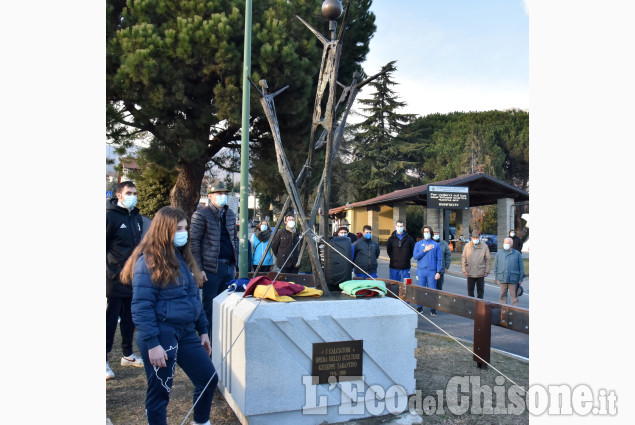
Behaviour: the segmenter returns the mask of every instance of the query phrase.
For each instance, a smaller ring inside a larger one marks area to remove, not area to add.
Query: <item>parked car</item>
[[[488,247],[491,253],[492,252],[497,252],[497,235],[487,234],[481,234],[481,239]]]

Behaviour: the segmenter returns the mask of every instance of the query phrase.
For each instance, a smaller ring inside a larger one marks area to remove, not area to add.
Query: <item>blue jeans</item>
[[[212,333],[212,323],[213,303],[213,299],[227,288],[227,283],[235,278],[235,268],[233,264],[228,264],[219,262],[218,265],[217,273],[213,273],[206,271],[207,280],[204,284],[202,290],[202,304],[209,323],[209,335],[211,341]]]
[[[378,278],[378,277],[377,273],[369,273],[368,275],[364,273],[355,273],[355,276],[358,277],[367,279],[369,275],[374,278]]]
[[[402,282],[406,278],[410,278],[411,276],[411,270],[409,269],[402,269],[404,270],[389,268],[389,279],[398,281]]]
[[[148,353],[149,348],[138,333],[137,344],[141,353],[147,378],[146,406],[146,414],[149,425],[167,425],[166,415],[170,392],[172,387],[176,364],[178,364],[191,380],[194,386],[193,403],[203,394],[193,409],[193,418],[196,423],[203,423],[209,420],[212,402],[218,379],[213,365],[193,327],[187,330],[174,328],[168,325],[160,326],[159,342],[167,353],[166,368],[156,368],[151,365]],[[207,385],[212,376],[214,376],[211,382]]]

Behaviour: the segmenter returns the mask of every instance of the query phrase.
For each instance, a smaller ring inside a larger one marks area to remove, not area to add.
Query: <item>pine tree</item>
[[[368,85],[376,90],[372,98],[360,99],[359,103],[364,105],[362,114],[365,118],[362,122],[352,127],[355,135],[352,141],[354,162],[351,167],[354,179],[361,185],[360,196],[364,198],[380,195],[396,189],[405,187],[410,180],[407,171],[415,165],[411,158],[417,146],[409,141],[410,137],[403,132],[404,126],[410,123],[415,117],[410,114],[401,114],[397,111],[405,106],[405,102],[399,101],[392,87],[398,84],[392,79],[392,75],[396,70],[395,61],[391,61],[381,69],[383,74],[374,81]]]

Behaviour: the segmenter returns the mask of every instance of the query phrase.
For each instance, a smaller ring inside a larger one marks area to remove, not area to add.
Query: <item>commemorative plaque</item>
[[[318,384],[323,384],[328,383],[328,378],[333,375],[339,381],[350,379],[357,379],[357,377],[362,376],[363,340],[353,340],[351,341],[344,341],[317,343],[313,343],[312,372],[314,379],[314,385],[317,376]]]

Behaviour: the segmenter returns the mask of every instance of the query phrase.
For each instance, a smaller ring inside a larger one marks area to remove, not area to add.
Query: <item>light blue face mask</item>
[[[227,195],[225,194],[221,194],[223,195],[218,195],[216,198],[216,204],[221,207],[224,207],[227,203]]]
[[[184,246],[187,242],[188,238],[188,233],[187,231],[184,231],[180,232],[176,232],[174,237],[174,241],[173,242],[176,247],[180,247]]]
[[[267,230],[268,226],[266,224],[263,224],[260,226],[260,230],[263,231]]]
[[[134,208],[137,202],[137,196],[132,195],[130,196],[124,196],[123,199],[123,204],[127,209],[131,209]]]
[[[503,248],[504,246],[504,250],[508,250],[512,247],[511,246],[509,243],[504,243]]]
[[[424,232],[423,235],[424,239],[429,240],[430,238],[430,233],[426,232]]]
[[[396,227],[396,230],[398,234],[402,234],[404,230],[404,228],[402,227]]]
[[[439,235],[437,234],[436,233],[433,237],[434,240],[437,241],[440,239]]]
[[[476,245],[478,245],[480,241],[479,239],[475,239],[474,241],[473,239],[473,244]]]
[[[370,240],[372,236],[372,233],[365,233],[364,236],[366,239]]]

